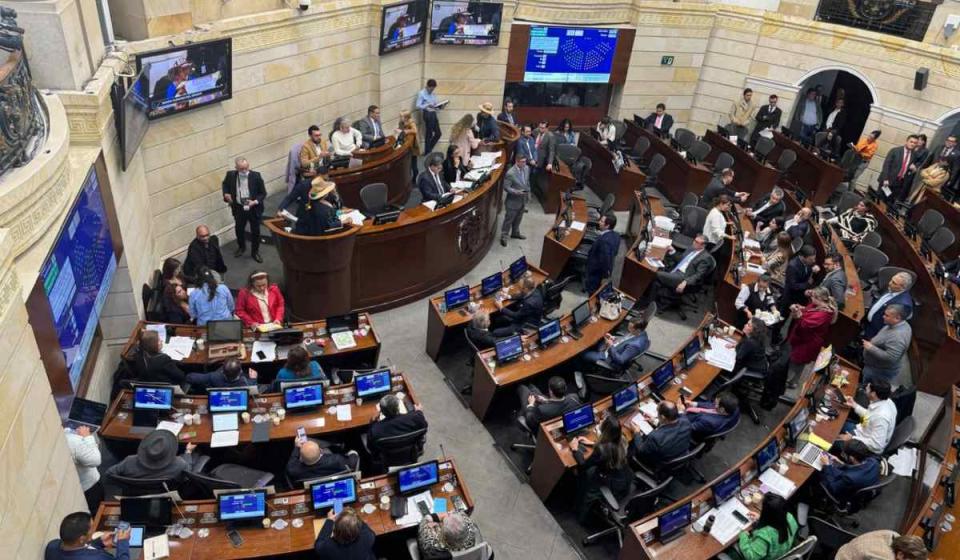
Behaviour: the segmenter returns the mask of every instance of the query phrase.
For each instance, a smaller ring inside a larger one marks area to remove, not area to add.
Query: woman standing
[[[418,129],[410,111],[406,110],[401,110],[397,129],[395,131],[395,135],[399,138],[400,134],[408,135],[412,135],[416,138],[412,145],[411,152],[411,167],[413,171],[413,180],[415,181],[418,175],[417,158],[421,153],[419,144]]]
[[[789,376],[787,386],[791,388],[796,388],[806,365],[815,360],[826,341],[831,325],[836,321],[838,310],[836,302],[825,288],[819,287],[813,289],[810,295],[810,301],[805,307],[795,303],[789,307],[793,323],[788,338],[790,349],[788,372]]]
[[[480,145],[481,141],[475,137],[473,130],[474,122],[474,117],[470,114],[466,114],[452,127],[450,143],[458,146],[463,157],[469,158],[473,151]]]
[[[560,123],[557,130],[558,142],[560,144],[566,144],[577,145],[577,134],[573,129],[572,123],[569,118],[564,118]]]
[[[755,528],[751,531],[745,531],[741,532],[736,546],[732,549],[741,560],[773,560],[781,557],[793,547],[799,527],[793,514],[789,512],[786,500],[772,491],[764,495],[759,516],[750,511],[750,518],[757,518]]]
[[[270,283],[268,274],[264,271],[255,271],[248,276],[247,286],[239,291],[236,304],[236,314],[243,322],[246,327],[255,328],[265,325],[281,325],[285,315],[285,301],[277,285]]]
[[[766,253],[763,257],[763,265],[767,270],[772,279],[783,284],[785,270],[788,263],[793,256],[792,239],[789,233],[782,231],[776,237],[776,247],[772,252]]]
[[[199,274],[202,285],[192,292],[189,298],[190,313],[196,320],[197,325],[204,327],[209,320],[226,320],[232,318],[235,306],[233,297],[226,285],[220,283],[210,269],[202,268]]]

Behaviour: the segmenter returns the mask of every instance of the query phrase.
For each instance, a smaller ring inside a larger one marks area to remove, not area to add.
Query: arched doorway
[[[837,99],[843,98],[846,117],[842,125],[838,130],[844,145],[849,142],[856,142],[861,135],[873,104],[877,102],[874,88],[862,77],[849,70],[836,68],[814,71],[801,79],[791,122],[791,131],[799,137],[801,126],[801,116],[804,109],[808,90],[813,89],[817,90],[821,113],[820,129],[823,129],[830,113],[834,110]]]

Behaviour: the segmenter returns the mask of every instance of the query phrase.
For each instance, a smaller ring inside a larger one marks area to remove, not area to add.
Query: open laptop
[[[78,397],[75,397],[71,405],[65,427],[75,430],[81,426],[86,426],[90,428],[92,432],[96,432],[102,425],[108,405]]]
[[[213,359],[224,359],[230,357],[236,357],[241,355],[241,347],[243,336],[243,329],[241,320],[214,320],[208,321],[206,325],[207,331],[207,338],[208,358]]]

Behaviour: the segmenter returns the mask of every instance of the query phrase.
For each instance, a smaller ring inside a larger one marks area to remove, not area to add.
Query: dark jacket
[[[591,246],[588,252],[586,266],[587,275],[595,274],[604,277],[610,276],[612,273],[614,261],[620,246],[620,235],[612,230],[607,230],[602,232]]]
[[[417,176],[417,187],[420,191],[424,202],[429,201],[434,201],[439,200],[442,195],[450,192],[450,187],[448,183],[444,178],[443,169],[438,175],[441,185],[439,188],[430,169],[426,169]]]
[[[903,306],[906,313],[905,319],[909,319],[912,314],[914,305],[912,297],[909,290],[905,290],[892,298],[879,308],[870,319],[869,314],[873,304],[866,309],[864,320],[865,324],[864,329],[863,338],[868,339],[872,339],[884,326],[883,319],[883,315],[887,306],[891,304],[897,304]],[[881,293],[874,301],[883,296]]]
[[[484,141],[493,142],[500,140],[500,134],[499,127],[496,120],[492,116],[488,116],[482,120],[478,119],[479,135],[478,137]]]
[[[887,153],[884,160],[881,172],[878,179],[881,185],[885,181],[889,181],[890,185],[895,187],[900,185],[902,180],[898,178],[903,164],[905,147],[901,145],[891,148]],[[910,174],[908,168],[903,177],[905,180]],[[919,163],[914,161],[911,153],[910,163]]]
[[[263,212],[263,203],[267,195],[264,183],[261,174],[255,171],[250,171],[248,177],[247,183],[250,199],[255,199],[258,203],[252,208],[252,212],[257,216],[261,216]],[[238,188],[238,172],[234,170],[226,173],[222,183],[222,193],[225,195],[229,194],[232,199],[230,206],[234,214],[243,211],[243,205],[241,204],[237,194]]]
[[[858,490],[877,484],[880,479],[880,464],[876,458],[870,457],[858,465],[832,464],[824,466],[820,474],[820,479],[823,485],[830,493],[834,497],[843,502],[850,500]]]
[[[108,477],[114,475],[137,479],[155,479],[174,480],[179,479],[184,471],[191,470],[194,464],[194,453],[185,453],[176,458],[168,465],[160,469],[152,469],[145,466],[139,461],[137,455],[131,455],[109,468],[105,473]]]
[[[664,113],[660,128],[658,130],[655,125],[657,117],[655,112],[648,115],[644,121],[644,127],[649,130],[656,132],[658,132],[663,135],[668,134],[671,128],[674,123],[673,118],[670,114]]]
[[[692,261],[688,263],[684,273],[684,278],[689,285],[699,285],[705,278],[716,266],[716,262],[712,255],[704,248]],[[682,254],[675,253],[667,258],[666,270],[671,271],[680,264],[686,255],[694,250],[692,247]]]
[[[636,334],[636,335],[620,341],[608,349],[607,356],[612,366],[624,370],[629,367],[633,360],[648,350],[650,346],[649,335],[644,331]]]
[[[506,122],[515,126],[517,125],[516,118],[513,114],[509,114],[503,111],[497,116],[497,120],[500,121]]]
[[[755,119],[757,124],[755,130],[758,132],[763,129],[770,128],[777,129],[780,125],[782,115],[782,111],[779,107],[775,107],[771,112],[769,103],[760,107],[755,115]]]
[[[328,230],[339,227],[342,225],[337,215],[337,210],[331,206],[324,204],[319,201],[312,201],[310,208],[298,220],[294,228],[294,233],[299,235],[312,236],[324,235]]]
[[[515,308],[505,308],[501,310],[501,314],[512,322],[515,326],[519,327],[526,323],[538,324],[543,317],[544,307],[544,303],[543,296],[539,287],[533,289],[530,294],[524,297]]]
[[[300,461],[300,448],[294,447],[293,451],[288,461],[286,468],[286,473],[291,482],[295,483],[307,480],[317,479],[342,473],[350,468],[345,456],[335,453],[324,451],[318,461],[312,465],[307,465]]]
[[[810,230],[810,220],[805,220],[805,221],[797,223],[791,226],[786,230],[790,235],[792,239],[801,238],[805,240]]]
[[[99,538],[90,542],[86,548],[67,551],[61,549],[61,539],[55,539],[49,542],[46,547],[44,553],[44,560],[129,560],[129,540],[116,541],[116,554],[115,556],[105,550],[102,542]]]
[[[480,350],[482,350],[495,347],[496,337],[488,330],[477,329],[469,324],[466,328],[467,335],[474,344]]]
[[[377,560],[374,553],[375,535],[366,523],[361,521],[361,526],[359,536],[354,542],[346,544],[338,543],[332,539],[334,522],[325,519],[315,542],[314,549],[317,558],[321,560]]]
[[[767,373],[768,365],[765,349],[759,341],[752,337],[745,337],[741,339],[736,348],[736,359],[732,373],[736,373],[745,368],[749,371],[761,373]]]
[[[786,209],[784,201],[781,199],[779,202],[768,207],[758,214],[754,213],[753,220],[756,222],[763,222],[765,225],[775,218],[783,216]],[[752,206],[754,211],[755,211],[768,203],[770,197],[769,193]]]
[[[647,435],[638,432],[633,441],[633,450],[638,460],[647,466],[656,469],[661,465],[680,456],[689,451],[691,440],[691,426],[687,417],[683,414],[676,422],[660,426]]]
[[[312,178],[306,178],[296,183],[294,186],[281,201],[278,207],[278,211],[286,210],[292,204],[297,202],[298,206],[295,212],[289,212],[299,218],[306,212],[306,207],[309,202],[309,193],[311,189]]]
[[[187,255],[183,265],[184,276],[192,283],[199,284],[198,276],[201,268],[206,267],[223,275],[227,270],[219,244],[219,238],[215,235],[211,234],[207,244],[205,245],[195,238],[188,246]]]
[[[547,164],[553,164],[553,162],[556,157],[556,147],[558,143],[557,135],[548,130],[543,136],[538,151],[537,168],[545,168]],[[535,139],[540,136],[539,130],[534,137]]]
[[[580,400],[576,394],[566,394],[563,399],[557,400],[551,399],[536,403],[534,406],[528,406],[527,403],[523,403],[526,418],[528,425],[535,433],[540,423],[560,416],[566,412],[571,410],[581,405]]]
[[[705,189],[701,197],[699,205],[700,207],[709,209],[713,207],[713,201],[720,195],[725,194],[732,199],[737,192],[727,187],[719,177],[714,177]]]
[[[812,274],[812,267],[807,265],[802,262],[798,255],[790,260],[785,271],[784,282],[784,290],[781,297],[785,304],[781,305],[781,313],[792,304],[805,303],[806,301],[805,291],[810,287],[810,281]]]
[[[532,135],[528,137],[521,137],[517,142],[515,150],[516,150],[516,154],[521,154],[527,157],[528,163],[533,162],[538,162],[538,150],[536,146],[534,137]]]
[[[463,163],[463,159],[461,157],[461,162],[459,166],[455,166],[452,159],[448,158],[443,161],[441,176],[442,180],[451,184],[457,181],[457,171],[459,171],[461,179],[467,174],[469,170]]]
[[[583,446],[573,453],[580,470],[581,484],[588,486],[587,493],[596,492],[601,482],[606,482],[616,498],[625,497],[630,491],[633,473],[627,461],[620,469],[611,469],[607,464],[603,446],[597,446],[588,458],[584,458]]]
[[[739,419],[740,413],[739,409],[730,414],[725,414],[706,412],[695,412],[685,414],[690,424],[692,438],[697,441],[702,441],[708,437],[725,431],[733,427]],[[711,403],[698,404],[698,408],[709,410],[716,410],[715,406]]]
[[[134,374],[134,380],[153,383],[166,383],[176,385],[183,384],[186,380],[186,375],[171,357],[163,353],[149,354],[139,349],[134,350],[131,362],[131,367]]]
[[[209,373],[188,373],[186,376],[186,382],[190,385],[192,390],[201,392],[208,388],[247,387],[256,385],[256,381],[248,378],[243,371],[235,380],[228,380],[221,367],[214,371]]]
[[[378,441],[385,438],[407,434],[415,431],[427,428],[428,424],[422,411],[412,410],[406,414],[402,414],[391,418],[375,421],[369,426],[367,446],[372,450],[376,449]]]

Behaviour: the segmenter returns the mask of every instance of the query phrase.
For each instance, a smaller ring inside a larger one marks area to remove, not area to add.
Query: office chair
[[[735,161],[733,156],[727,152],[721,152],[718,156],[714,164],[713,168],[715,176],[718,176],[721,171],[726,168],[730,168],[734,165]]]
[[[668,311],[675,310],[683,321],[687,320],[687,310],[693,311],[697,310],[697,299],[699,294],[706,291],[711,284],[713,284],[712,279],[717,267],[715,259],[713,267],[707,272],[699,283],[688,284],[682,294],[677,294],[674,289],[669,290],[663,289],[656,295],[659,308],[657,314],[662,315]],[[714,252],[722,246],[722,244],[716,247]]]
[[[407,199],[404,204],[404,209],[409,209],[414,208],[418,206],[423,202],[423,198],[422,193],[418,188],[413,188],[410,192]]]
[[[450,558],[453,560],[489,560],[495,556],[492,547],[485,541],[478,539],[474,547],[460,551],[450,552]],[[411,560],[421,560],[417,538],[411,538],[406,541],[407,550]]]
[[[862,282],[868,282],[875,281],[879,270],[889,262],[887,255],[878,249],[860,243],[853,251],[853,262],[858,272],[858,276]]]
[[[795,151],[788,149],[784,149],[780,156],[777,163],[777,167],[782,177],[785,174],[797,159],[797,155]]]
[[[760,161],[765,162],[770,153],[775,147],[775,143],[773,139],[762,136],[759,136],[754,147],[754,151]]]
[[[651,159],[645,172],[647,177],[643,186],[646,193],[652,196],[656,196],[662,200],[668,199],[661,193],[657,187],[659,183],[658,175],[666,164],[666,159],[662,154],[656,153]]]
[[[924,239],[928,239],[932,237],[937,230],[944,224],[945,220],[943,215],[938,211],[934,209],[927,209],[923,214],[917,224],[917,231],[921,234]]]
[[[468,359],[466,365],[472,370],[474,366],[476,357],[479,352],[479,348],[470,337],[467,329],[463,329],[464,337],[470,350]],[[472,393],[472,383],[467,383],[466,385],[457,389],[460,394],[464,395],[468,395]]]
[[[559,309],[563,296],[563,292],[568,284],[576,277],[573,275],[570,275],[557,282],[547,280],[542,284],[543,288],[544,304],[544,317],[548,317]]]
[[[858,536],[826,520],[812,515],[808,517],[808,526],[810,534],[817,538],[817,546],[818,558],[834,558],[838,550],[843,546]]]
[[[684,196],[679,205],[674,204],[664,199],[661,200],[661,204],[665,208],[667,217],[669,217],[675,221],[680,218],[680,211],[687,206],[699,206],[700,198],[697,194],[689,191],[687,191]]]
[[[673,244],[676,249],[681,252],[685,251],[691,247],[695,237],[703,231],[704,224],[708,213],[707,209],[696,206],[689,206],[681,209],[681,223],[680,232],[673,236]]]
[[[144,283],[141,292],[141,296],[146,320],[151,321],[163,321],[162,296],[162,274],[161,270],[157,269],[152,273],[150,283]]]
[[[804,560],[809,558],[817,542],[817,536],[810,536],[778,559],[776,560]]]
[[[680,150],[687,151],[697,138],[695,134],[690,130],[685,128],[677,128],[674,133],[674,141]]]
[[[530,443],[515,443],[511,444],[511,450],[528,450],[532,451],[536,449],[536,433],[530,424],[526,416],[526,407],[525,403],[522,403],[522,407],[516,418],[517,425],[519,426],[524,436]]]
[[[619,120],[612,120],[611,123],[614,127],[616,132],[614,141],[616,146],[620,146],[627,129],[627,125],[623,121]]]
[[[879,233],[875,231],[871,231],[864,235],[861,239],[860,244],[877,249],[880,249],[882,242],[882,237]]]
[[[246,488],[233,481],[222,479],[208,475],[199,473],[185,472],[186,481],[192,488],[196,490],[196,499],[205,499],[213,497],[215,490],[230,490]]]
[[[694,140],[687,151],[687,158],[697,164],[703,162],[710,152],[712,148],[709,144],[701,140]]]
[[[594,228],[598,227],[599,218],[605,215],[611,211],[616,202],[615,194],[609,193],[604,198],[600,205],[591,204],[587,204],[588,212],[588,228]]]
[[[654,486],[642,490],[632,489],[629,495],[621,501],[617,500],[607,485],[600,485],[601,498],[599,506],[604,520],[608,527],[598,532],[586,536],[581,540],[584,546],[592,545],[602,538],[612,533],[616,533],[620,548],[623,546],[623,533],[631,523],[656,510],[659,506],[660,498],[664,491],[673,482],[673,477],[667,477],[665,480]]]
[[[700,454],[691,462],[690,469],[697,476],[699,481],[705,481],[706,479],[702,472],[695,466],[694,461],[699,460],[709,453],[712,449],[719,441],[723,441],[726,437],[728,435],[736,430],[740,423],[740,416],[733,426],[726,430],[706,437],[702,442],[703,448]]]
[[[406,465],[416,463],[423,453],[427,427],[404,434],[382,438],[377,441],[377,446],[375,450],[371,450],[368,441],[368,434],[361,434],[361,440],[365,448],[371,457],[375,467],[375,472],[382,472],[392,466]]]
[[[883,458],[888,458],[896,454],[900,448],[906,444],[912,435],[916,426],[916,422],[913,416],[908,416],[895,426],[895,429],[888,444],[885,448],[882,454]]]
[[[165,493],[169,491],[178,490],[181,482],[181,478],[165,479],[150,479],[126,477],[118,475],[105,474],[104,477],[104,485],[116,487],[119,491],[119,495],[126,497],[133,497]],[[107,495],[112,495],[108,490]]]
[[[791,249],[793,254],[797,254],[806,242],[804,238],[797,237],[791,241]]]
[[[643,157],[650,147],[651,143],[649,138],[645,136],[640,136],[636,141],[628,157],[630,159],[643,170],[645,166],[643,164]]]
[[[928,241],[928,246],[934,253],[938,255],[942,253],[952,246],[956,240],[954,233],[947,227],[941,225],[931,237]]]
[[[822,493],[826,501],[823,505],[827,508],[823,511],[831,516],[838,515],[846,519],[852,514],[856,513],[864,508],[881,493],[883,488],[895,481],[897,475],[890,470],[885,476],[881,475],[881,479],[877,484],[860,489],[847,502],[831,494],[822,481],[818,481]],[[850,519],[853,528],[859,527],[859,521],[855,519]],[[886,469],[881,465],[881,473]]]
[[[855,171],[860,162],[860,159],[857,153],[853,149],[848,149],[843,155],[840,160],[839,166],[844,170],[844,181],[849,183]]]
[[[559,144],[556,149],[556,157],[561,161],[571,167],[580,157],[582,152],[578,146],[571,144]]]
[[[854,207],[863,200],[863,196],[856,192],[849,191],[844,193],[843,193],[835,208],[835,212],[837,216]]]
[[[233,484],[240,488],[255,488],[264,487],[270,484],[275,477],[272,473],[235,464],[226,463],[218,466],[213,469],[206,475],[197,470],[195,473],[224,484]]]
[[[639,472],[636,473],[639,478],[650,487],[658,486],[663,478],[679,476],[680,473],[689,473],[702,485],[705,481],[703,476],[691,468],[693,460],[701,454],[706,444],[700,443],[684,454],[669,461],[663,463],[657,467],[652,468],[639,461],[634,455],[629,459]],[[671,501],[676,501],[673,497],[663,494]]]
[[[877,272],[876,282],[874,286],[882,290],[886,290],[888,284],[892,277],[897,274],[902,272],[907,273],[910,277],[910,282],[906,289],[909,290],[916,284],[917,275],[914,271],[894,266],[882,266]]]
[[[372,183],[362,187],[359,194],[364,207],[363,211],[365,215],[372,216],[385,210],[387,206],[387,200],[388,192],[386,183]]]

